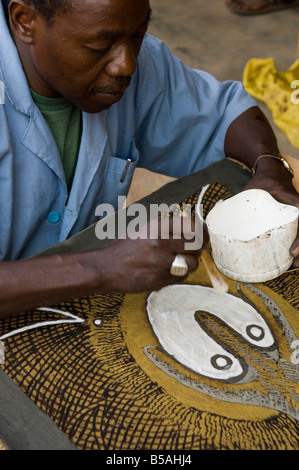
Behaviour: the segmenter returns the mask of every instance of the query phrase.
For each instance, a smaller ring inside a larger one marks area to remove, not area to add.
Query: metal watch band
[[[279,155],[269,154],[261,154],[257,159],[252,169],[252,173],[255,174],[257,165],[260,159],[265,158],[273,158],[280,161],[287,170],[291,173],[292,177],[294,177],[294,172],[287,160],[283,157]]]

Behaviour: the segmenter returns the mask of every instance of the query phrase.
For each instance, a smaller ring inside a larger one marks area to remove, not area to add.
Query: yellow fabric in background
[[[291,143],[297,148],[299,148],[299,59],[296,60],[287,71],[278,71],[273,58],[252,58],[247,62],[243,75],[243,84],[246,90],[250,95],[266,104],[271,111],[274,122],[286,135]]]

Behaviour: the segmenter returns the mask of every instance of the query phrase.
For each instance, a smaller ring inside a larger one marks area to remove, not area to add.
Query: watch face
[[[282,158],[281,159],[281,160],[284,166],[292,175],[293,177],[294,175],[294,173],[291,167],[286,159]]]

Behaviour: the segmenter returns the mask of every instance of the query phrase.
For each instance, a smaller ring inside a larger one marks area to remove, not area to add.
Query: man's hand
[[[110,264],[103,264],[104,272],[99,274],[103,281],[102,289],[110,291],[114,290],[128,292],[139,292],[147,290],[156,290],[168,285],[181,282],[189,275],[181,277],[170,275],[170,268],[177,254],[182,254],[187,262],[189,274],[197,268],[201,250],[201,242],[194,249],[192,240],[195,233],[195,229],[204,231],[196,234],[205,245],[208,239],[206,228],[201,224],[197,228],[193,220],[189,230],[183,227],[183,219],[179,217],[174,219],[166,217],[161,219],[153,220],[143,227],[144,232],[141,238],[131,239],[129,234],[125,240],[119,240],[99,252],[99,257],[109,253]],[[153,237],[153,233],[159,235]]]
[[[227,157],[230,157],[246,164],[249,169],[253,168],[258,157],[264,153],[273,154],[280,154],[275,135],[268,121],[262,112],[258,107],[252,107],[239,116],[230,126],[227,132],[225,142],[225,153]],[[289,171],[285,169],[282,163],[273,158],[263,158],[258,161],[255,175],[245,189],[253,188],[266,190],[276,199],[281,202],[299,207],[299,196],[292,183],[292,177]],[[291,253],[294,258],[294,267],[299,267],[299,235],[291,247]]]
[[[176,218],[166,218],[150,222],[143,227],[144,233],[144,238],[129,237],[114,242],[104,248],[77,253],[39,257],[26,260],[6,262],[0,262],[0,317],[6,316],[40,307],[54,305],[67,300],[106,291],[140,292],[160,289],[167,285],[182,282],[188,276],[182,277],[170,275],[170,268],[177,254],[183,254],[188,265],[189,273],[196,269],[201,252],[201,243],[192,244],[195,228],[203,229],[193,221],[188,228],[180,216],[180,224],[175,223]],[[204,244],[209,240],[205,229],[204,229]],[[157,236],[151,237],[151,229]]]

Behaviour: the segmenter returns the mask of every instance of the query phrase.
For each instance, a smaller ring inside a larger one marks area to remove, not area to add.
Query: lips
[[[122,95],[124,93],[125,89],[120,90],[112,91],[99,92],[103,94],[114,95],[120,95],[120,94]]]
[[[96,86],[92,89],[91,93],[99,104],[103,105],[105,109],[115,103],[121,99],[124,93],[130,84],[131,78],[118,77],[120,78],[113,82],[105,84],[107,85],[102,85]]]
[[[122,91],[119,91],[115,92],[97,92],[93,94],[100,99],[103,104],[111,105],[112,104],[118,101],[122,98],[124,92]]]
[[[114,96],[122,95],[128,87],[130,85],[131,79],[119,78],[120,79],[116,80],[112,83],[104,85],[95,86],[92,91],[93,94],[111,95]]]

